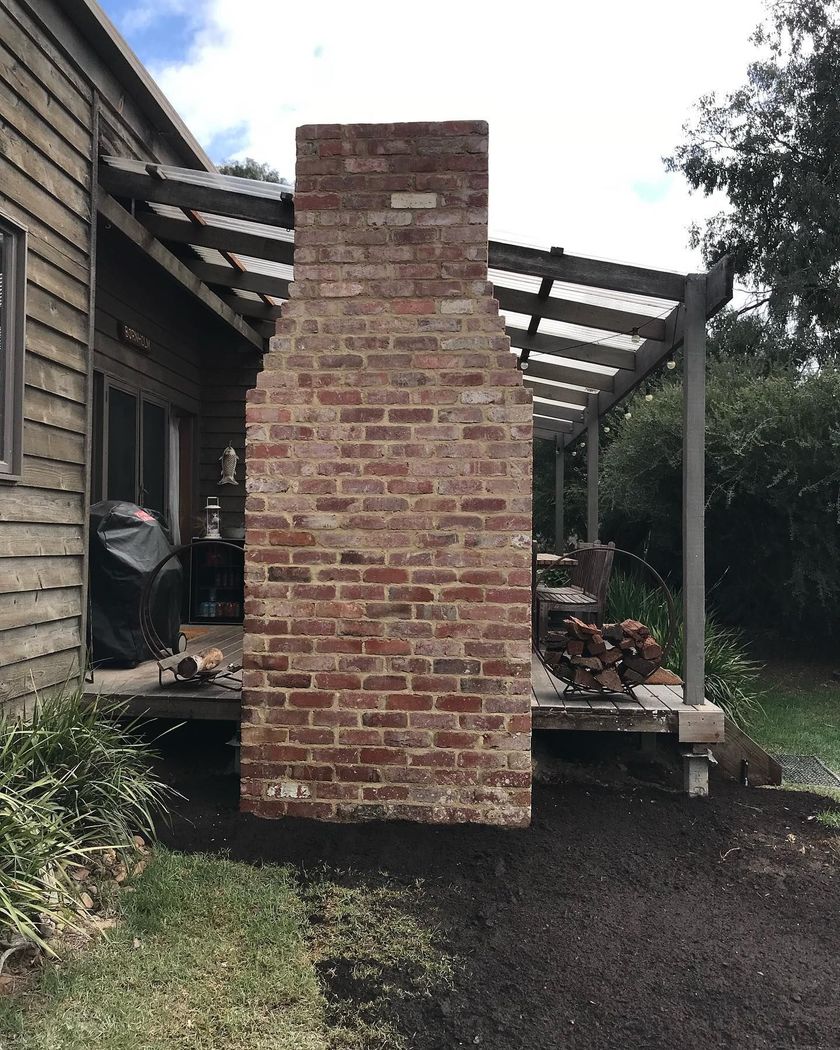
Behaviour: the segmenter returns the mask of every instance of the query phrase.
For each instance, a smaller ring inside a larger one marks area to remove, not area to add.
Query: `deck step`
[[[723,742],[715,745],[712,750],[721,770],[735,779],[741,781],[743,774],[743,761],[748,762],[747,773],[750,786],[779,786],[782,781],[782,768],[780,763],[734,723],[728,716],[725,720],[725,738]]]

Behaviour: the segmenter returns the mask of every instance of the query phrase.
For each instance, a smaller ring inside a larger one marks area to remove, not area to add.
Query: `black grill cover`
[[[153,657],[142,638],[139,615],[141,595],[149,573],[173,549],[162,526],[151,513],[133,504],[119,501],[102,501],[92,506],[90,512],[90,594],[93,658],[96,663],[107,660],[134,664]],[[162,642],[176,650],[180,628],[182,600],[182,568],[178,558],[174,556],[159,572],[152,590],[150,606],[152,621]]]

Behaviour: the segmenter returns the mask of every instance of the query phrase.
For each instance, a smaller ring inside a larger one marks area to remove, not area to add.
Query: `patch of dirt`
[[[840,1045],[840,878],[835,837],[808,817],[826,808],[826,800],[798,792],[751,790],[716,781],[709,801],[691,800],[640,782],[619,789],[573,782],[535,786],[532,827],[513,832],[473,826],[448,828],[394,824],[331,825],[301,820],[267,822],[237,813],[237,779],[222,772],[229,758],[227,727],[191,727],[166,739],[165,773],[188,798],[162,840],[179,850],[226,851],[236,860],[293,863],[305,873],[325,864],[380,885],[383,875],[407,884],[422,878],[431,923],[440,925],[444,950],[457,958],[455,986],[434,997],[407,999],[387,1005],[408,1046],[421,1050],[479,1046],[496,1050],[672,1050],[673,1046],[737,1047],[741,1050],[836,1050]],[[332,995],[371,997],[338,971]]]

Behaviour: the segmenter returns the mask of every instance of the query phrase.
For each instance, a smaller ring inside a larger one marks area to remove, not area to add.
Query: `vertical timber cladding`
[[[332,820],[398,818],[425,821],[527,825],[530,813],[530,672],[531,408],[487,279],[487,126],[482,121],[393,125],[309,126],[298,130],[295,282],[248,408],[247,574],[242,745],[242,808],[264,816],[298,815]]]

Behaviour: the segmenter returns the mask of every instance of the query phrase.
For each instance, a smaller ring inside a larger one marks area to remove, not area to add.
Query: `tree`
[[[840,371],[828,367],[794,378],[789,372],[760,374],[750,365],[733,359],[711,360],[708,371],[706,450],[706,566],[710,600],[729,622],[820,639],[840,629]],[[619,424],[602,458],[601,493],[605,536],[642,554],[662,573],[678,582],[681,562],[682,426],[682,385],[676,380],[659,387],[651,402],[636,398],[631,416]]]
[[[697,102],[695,118],[684,127],[685,140],[665,162],[669,170],[682,172],[692,188],[707,195],[723,190],[729,198],[730,209],[709,219],[704,229],[692,228],[692,244],[701,247],[708,266],[728,252],[734,257],[736,273],[753,286],[754,294],[745,311],[766,305],[771,319],[802,336],[840,333],[840,70],[840,2],[836,0],[770,0],[767,22],[757,29],[752,39],[763,55],[749,66],[745,85],[721,99],[710,93]],[[820,355],[835,356],[836,343],[816,339],[813,346]]]
[[[218,169],[220,173],[233,176],[274,183],[282,182],[278,171],[265,162],[260,162],[253,158],[247,157],[242,160],[229,160],[219,165]]]

